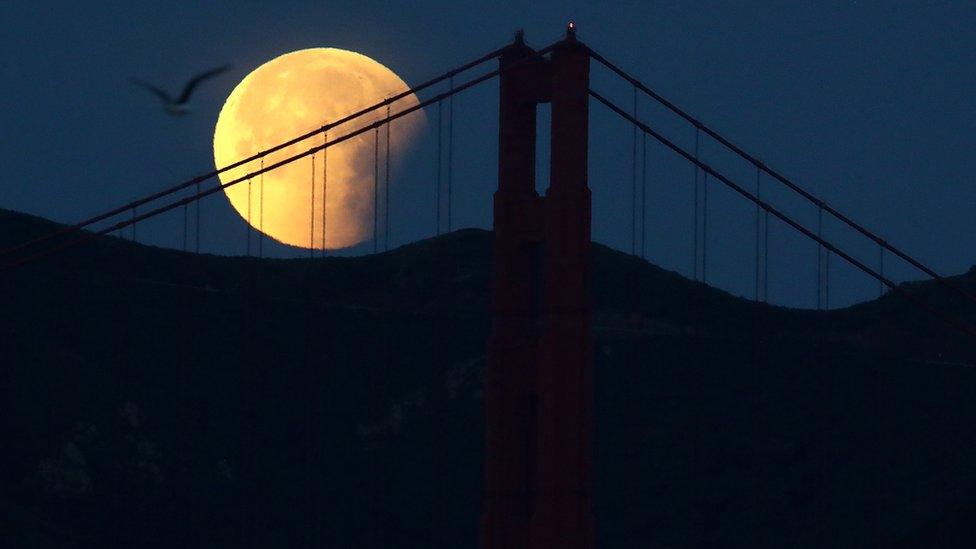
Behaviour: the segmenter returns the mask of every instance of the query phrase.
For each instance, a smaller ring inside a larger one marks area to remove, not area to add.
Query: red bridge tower
[[[492,325],[486,381],[486,491],[482,529],[482,549],[591,549],[594,545],[594,522],[591,510],[592,360],[588,295],[591,201],[587,180],[589,53],[577,40],[571,23],[566,38],[555,46],[550,59],[539,56],[523,42],[521,32],[500,58],[499,185],[494,197],[494,230],[492,272]],[[535,190],[536,106],[551,102],[551,181],[544,199]]]

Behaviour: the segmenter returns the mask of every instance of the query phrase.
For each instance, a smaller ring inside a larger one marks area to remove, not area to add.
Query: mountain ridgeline
[[[28,266],[0,273],[0,436],[0,547],[291,547],[476,548],[483,472],[483,395],[491,233],[465,229],[377,255],[353,258],[279,260],[190,254],[104,237]],[[976,516],[976,344],[896,295],[833,312],[793,310],[743,300],[600,245],[592,246],[592,280],[596,422],[594,496],[599,548],[915,546],[929,536],[962,541]],[[51,231],[59,226],[24,214],[0,211],[0,249]],[[906,288],[973,323],[976,310],[929,281]],[[976,270],[954,280],[976,292]]]

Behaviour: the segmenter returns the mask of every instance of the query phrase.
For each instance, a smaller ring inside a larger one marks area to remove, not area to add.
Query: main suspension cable
[[[380,120],[365,125],[342,136],[313,147],[268,165],[263,164],[260,170],[246,174],[230,181],[222,183],[193,195],[159,207],[138,216],[135,221],[139,221],[158,215],[213,194],[240,183],[248,178],[257,176],[276,169],[327,148],[344,142],[370,131],[376,131],[386,121]],[[556,44],[552,44],[502,68],[498,68],[483,74],[453,88],[447,92],[443,92],[391,115],[390,121],[396,120],[451,96],[476,86],[501,74],[515,69],[542,56],[547,54],[555,48]],[[8,269],[22,266],[94,238],[128,226],[133,222],[124,220],[102,229],[84,233],[75,239],[61,242],[52,247],[29,256],[23,257],[0,266],[0,272]]]
[[[149,203],[189,187],[196,185],[199,194],[199,183],[228,171],[242,166],[305,140],[316,135],[347,123],[383,107],[410,96],[475,67],[500,56],[508,46],[504,46],[411,88],[339,119],[220,168],[204,173],[152,194],[42,236],[37,237],[0,251],[0,257],[5,256],[53,239],[80,231],[95,223],[108,219],[133,208]],[[551,50],[552,46],[546,49]]]
[[[761,200],[751,193],[680,147],[656,131],[632,117],[625,111],[608,99],[591,89],[588,94],[616,113],[632,123],[686,160],[694,163],[705,172],[711,175],[739,194],[758,205],[764,210],[792,227],[805,236],[817,242],[849,263],[907,299],[953,327],[976,339],[976,329],[967,322],[927,302],[874,270],[828,241],[822,238],[768,203]]]
[[[843,214],[783,175],[771,168],[689,114],[592,49],[587,47],[588,52],[592,58],[658,102],[677,115],[704,132],[730,150],[814,204],[822,204],[826,212],[893,254],[955,292],[976,304],[976,295],[947,278],[940,275],[932,269],[883,239],[875,233]]]

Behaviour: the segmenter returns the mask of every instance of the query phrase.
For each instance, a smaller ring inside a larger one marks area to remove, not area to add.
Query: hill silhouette
[[[481,387],[486,342],[490,232],[463,230],[369,257],[279,260],[187,254],[108,237],[0,276],[1,437],[0,547],[475,547],[482,484],[483,406]],[[925,537],[960,538],[976,504],[976,355],[973,344],[896,295],[832,312],[794,310],[746,301],[602,246],[594,244],[592,285],[596,370],[595,496],[599,547],[856,547],[906,544]],[[58,228],[51,221],[0,210],[0,249]],[[976,310],[929,282],[909,284],[913,291],[974,322]],[[976,290],[976,270],[955,281]]]

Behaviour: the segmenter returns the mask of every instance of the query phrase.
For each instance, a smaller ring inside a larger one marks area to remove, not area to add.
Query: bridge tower
[[[499,185],[494,197],[494,226],[491,309],[492,321],[486,380],[486,489],[482,526],[482,549],[591,549],[594,544],[594,523],[591,511],[592,365],[588,295],[590,232],[590,193],[587,182],[589,56],[570,25],[566,38],[556,46],[549,60],[537,55],[524,42],[520,32],[501,57],[499,124]],[[551,102],[551,148],[550,185],[544,198],[535,191],[536,135],[536,107]]]

